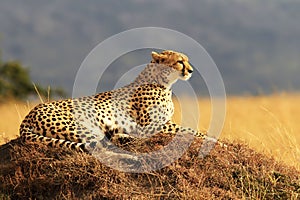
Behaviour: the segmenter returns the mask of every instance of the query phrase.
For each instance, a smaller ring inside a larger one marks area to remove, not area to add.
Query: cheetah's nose
[[[190,69],[189,68],[188,72],[191,73],[194,71]]]

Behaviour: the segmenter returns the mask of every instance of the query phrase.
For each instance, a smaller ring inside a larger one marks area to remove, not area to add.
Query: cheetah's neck
[[[166,67],[151,63],[146,66],[146,67],[138,76],[132,84],[142,85],[147,84],[156,84],[161,85],[168,89],[170,89],[173,84],[177,81],[178,77],[179,76],[175,74],[174,69],[170,68],[166,68]]]

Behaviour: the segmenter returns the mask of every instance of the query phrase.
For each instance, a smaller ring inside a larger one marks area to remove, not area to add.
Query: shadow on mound
[[[228,143],[227,149],[217,146],[203,159],[198,158],[198,152],[201,145],[201,140],[195,139],[187,152],[177,161],[166,167],[150,173],[124,173],[107,167],[92,156],[87,154],[52,148],[37,144],[22,144],[18,139],[0,147],[0,199],[98,199],[102,198],[109,199],[127,199],[131,198],[152,199],[176,199],[180,198],[191,199],[212,199],[216,198],[235,199],[245,198],[266,199],[297,199],[300,195],[300,174],[297,170],[277,162],[273,159],[257,152],[240,143]],[[133,151],[146,152],[161,148],[170,141],[171,137],[160,135],[143,142],[133,142],[130,146],[126,145],[123,147]]]

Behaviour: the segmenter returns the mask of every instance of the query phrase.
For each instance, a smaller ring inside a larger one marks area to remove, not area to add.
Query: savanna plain
[[[277,159],[295,167],[300,170],[300,125],[299,121],[300,111],[300,94],[291,94],[282,93],[265,96],[231,97],[227,97],[226,104],[226,116],[223,129],[219,139],[227,139],[231,141],[235,140],[247,143],[251,147],[259,151],[273,156]],[[14,138],[18,137],[18,131],[20,123],[25,116],[37,103],[30,102],[24,103],[13,101],[0,104],[0,144],[3,144]],[[205,98],[199,98],[198,103],[200,117],[199,120],[198,128],[203,131],[207,130],[210,124],[212,108],[211,100]],[[174,121],[180,123],[182,116],[180,111],[193,110],[195,105],[194,101],[185,98],[180,100],[180,102],[174,100],[175,108]],[[187,106],[191,108],[182,108]],[[185,121],[188,124],[189,119]]]

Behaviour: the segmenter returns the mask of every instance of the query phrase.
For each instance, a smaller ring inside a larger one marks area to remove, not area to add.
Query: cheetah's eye
[[[178,64],[184,65],[184,64],[182,60],[176,62],[180,63]]]

